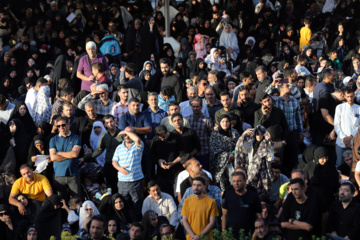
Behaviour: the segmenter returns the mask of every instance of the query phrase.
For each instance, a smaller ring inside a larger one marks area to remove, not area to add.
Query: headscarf
[[[206,56],[205,61],[207,63],[215,63],[216,59],[214,57],[214,52],[218,49],[216,48],[212,48],[209,55]]]
[[[40,88],[36,98],[34,120],[36,124],[40,122],[41,121],[50,122],[52,111],[52,106],[49,99],[50,95],[50,90],[49,86],[42,86]]]
[[[128,207],[127,209],[125,198],[120,194],[117,193],[112,196],[111,201],[114,212],[115,210],[115,215],[121,224],[126,224],[131,223],[131,217],[128,211]],[[124,208],[120,210],[117,210],[115,207],[115,202],[119,197],[122,201],[124,205]]]
[[[160,226],[166,223],[169,224],[169,222],[166,217],[162,216],[159,216],[158,215],[155,211],[151,210],[147,210],[144,214],[141,224],[142,224],[144,228],[143,239],[146,240],[153,239],[154,237],[158,237],[160,233],[159,230],[160,230]],[[151,218],[155,218],[153,217],[158,216],[158,221],[158,225],[155,227],[152,226],[151,222]]]
[[[93,125],[90,137],[90,145],[93,150],[97,149],[98,144],[102,135],[106,132],[106,130],[102,122],[100,121],[95,121],[93,124]],[[105,162],[105,159],[106,149],[100,156],[96,157],[97,162],[102,166],[104,166]],[[95,132],[94,129],[96,127],[101,127],[101,132],[98,136]]]
[[[254,37],[250,36],[248,37],[247,38],[245,42],[246,45],[248,45],[250,39],[251,40],[253,41],[253,45],[251,46],[251,50],[254,48],[256,41]]]
[[[24,127],[26,131],[29,136],[33,136],[35,131],[36,131],[36,126],[29,112],[29,110],[26,104],[22,101],[18,101],[15,106],[9,118],[7,125],[9,125],[10,121],[15,118],[20,120],[24,126]],[[19,112],[19,110],[21,106],[25,106],[26,110],[26,112],[24,116],[21,116]]]
[[[224,114],[220,116],[219,121],[218,129],[219,133],[225,136],[230,137],[232,136],[231,125],[228,126],[230,127],[227,129],[223,129],[220,124],[221,120],[225,118],[227,118],[229,122],[229,124],[232,124],[230,122],[230,117],[226,114]]]
[[[11,123],[15,123],[16,129],[15,133],[13,133],[13,135],[16,145],[14,148],[15,152],[16,160],[18,167],[25,163],[26,161],[26,157],[27,157],[25,153],[27,152],[29,147],[30,141],[31,140],[27,133],[23,124],[19,119],[14,119],[9,122],[9,127]]]
[[[232,28],[230,24],[228,22],[224,27],[220,36],[219,43],[220,46],[224,46],[226,48],[230,47],[234,50],[233,51],[231,54],[231,58],[234,60],[236,60],[239,52],[238,40],[235,34],[232,30]],[[225,30],[225,26],[230,26],[230,33],[227,33]]]
[[[179,56],[180,54],[182,58],[185,59],[187,58],[190,51],[192,50],[188,40],[187,37],[183,37],[180,44],[180,51]],[[185,50],[181,47],[184,45],[188,46],[187,47]]]
[[[112,82],[114,83],[118,78],[119,80],[120,73],[119,66],[118,68],[117,64],[113,63],[111,64],[110,64],[109,68],[110,72],[109,70],[109,74],[108,76],[111,81]],[[111,69],[112,67],[116,67],[117,71],[115,75],[112,75],[111,73]]]
[[[100,213],[95,205],[92,201],[88,200],[83,203],[81,209],[80,207],[79,220],[79,229],[83,228],[83,223],[85,219],[88,215],[88,214],[85,210],[90,208],[94,210],[93,211],[92,216],[95,216],[100,214]]]
[[[142,71],[146,70],[146,66],[147,64],[151,64],[151,75],[154,75],[156,71],[152,62],[150,61],[145,61],[143,65],[143,67]]]

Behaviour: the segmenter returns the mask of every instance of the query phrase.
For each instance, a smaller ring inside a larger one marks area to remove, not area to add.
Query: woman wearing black
[[[160,237],[160,226],[165,223],[169,224],[169,223],[166,217],[162,216],[159,217],[157,213],[156,212],[152,210],[149,210],[145,212],[143,217],[142,222],[141,222],[144,228],[143,236],[143,240],[151,240],[155,237]]]
[[[34,122],[30,114],[27,106],[24,102],[20,101],[16,103],[15,107],[10,116],[8,121],[8,125],[13,119],[17,119],[21,121],[29,137],[30,136],[31,137],[35,135],[36,131],[36,127]]]

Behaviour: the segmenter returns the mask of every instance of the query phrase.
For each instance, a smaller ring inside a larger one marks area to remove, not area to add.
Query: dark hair
[[[240,74],[240,78],[242,82],[244,78],[249,78],[251,74],[251,73],[247,71],[244,71]]]
[[[104,229],[108,228],[107,227],[107,223],[106,218],[102,215],[101,214],[93,216],[89,223],[88,224],[88,228],[89,230],[92,222],[92,221],[96,220],[102,222],[103,224]]]
[[[128,86],[126,84],[122,84],[117,87],[117,91],[119,92],[123,89],[128,89]]]
[[[179,106],[179,103],[175,101],[170,101],[168,105],[168,107],[173,106]]]
[[[160,125],[156,127],[155,128],[155,133],[157,136],[163,133],[167,133],[168,131],[165,126],[161,125]]]
[[[231,177],[238,176],[242,176],[244,181],[245,179],[246,181],[246,176],[243,172],[237,171],[233,172],[231,175]]]
[[[323,79],[325,79],[333,74],[331,73],[334,72],[333,69],[327,68],[322,71],[322,75]]]
[[[55,123],[56,125],[57,122],[62,120],[66,122],[67,123],[69,123],[69,118],[65,116],[60,116],[56,118]]]
[[[131,98],[128,103],[129,104],[131,104],[133,102],[140,103],[140,100],[137,98]]]
[[[193,183],[195,181],[199,181],[204,185],[206,185],[205,179],[202,177],[196,177],[193,179]]]
[[[202,101],[199,97],[195,97],[197,98],[192,99],[190,103],[191,107],[192,105],[192,103],[195,102],[199,102],[200,106],[203,106]]]
[[[70,87],[66,87],[60,90],[60,97],[62,97],[66,95],[70,95],[71,93],[75,93],[74,92],[73,88]]]
[[[144,228],[142,224],[138,222],[133,222],[130,227],[129,229],[131,229],[133,227],[137,227],[141,229],[141,232],[145,231],[144,230]]]
[[[171,115],[171,120],[172,122],[174,118],[178,116],[179,117],[183,120],[183,117],[181,113],[176,112]]]
[[[171,60],[168,58],[162,58],[159,60],[159,64],[168,64],[169,67],[171,64]]]
[[[261,217],[259,218],[258,218],[254,221],[257,222],[263,222],[265,227],[269,226],[268,225],[268,222],[264,219]]]
[[[292,169],[291,175],[294,173],[298,172],[301,173],[301,174],[304,178],[305,174],[304,171],[301,169],[294,169],[293,171]]]
[[[6,101],[6,96],[2,94],[0,94],[0,104],[4,104]]]
[[[20,171],[25,168],[30,168],[31,170],[31,167],[27,164],[22,164],[19,169],[19,171]]]
[[[132,63],[128,63],[125,67],[125,71],[129,73],[130,74],[132,73],[134,76],[137,72],[137,69],[136,64]]]
[[[147,189],[150,190],[150,188],[154,187],[154,186],[158,185],[158,182],[155,180],[150,180],[147,185]]]
[[[300,184],[298,185],[302,188],[305,187],[305,183],[303,179],[301,178],[295,178],[290,180],[290,185],[296,184]]]
[[[229,96],[229,98],[231,98],[230,95],[231,94],[227,91],[222,91],[220,94],[220,98],[223,96]]]
[[[92,64],[91,68],[98,70],[101,74],[102,73],[104,72],[104,64],[101,63],[101,62],[97,62],[93,64]]]
[[[284,78],[288,78],[294,71],[294,67],[290,66],[288,67],[283,70],[283,74]]]
[[[271,162],[271,166],[272,168],[281,170],[281,164],[277,162],[273,162],[272,164]]]
[[[198,78],[197,77],[196,84],[200,84],[201,81],[204,80],[208,82],[207,76],[202,76],[204,77]]]
[[[240,85],[238,89],[238,92],[245,91],[243,90],[249,91],[249,89],[244,85]]]
[[[308,16],[304,18],[304,23],[307,24],[311,24],[312,22],[311,17]]]
[[[256,72],[260,70],[262,71],[262,73],[266,72],[266,67],[263,65],[258,66],[255,70],[255,72]]]
[[[69,205],[71,208],[75,208],[77,204],[81,204],[81,199],[77,197],[74,197],[72,198],[68,201]]]
[[[41,77],[36,81],[36,85],[41,85],[49,83],[48,82],[45,78]]]
[[[109,114],[108,114],[104,116],[102,120],[104,124],[105,120],[106,120],[110,119],[115,120],[113,115]]]
[[[165,96],[171,97],[173,95],[173,91],[171,87],[167,85],[168,86],[164,86],[161,90],[160,92]]]
[[[352,89],[348,87],[346,87],[344,93],[347,94],[354,93],[353,89]]]
[[[349,186],[350,190],[352,194],[355,192],[355,187],[353,183],[349,181],[348,181],[341,183],[341,186]]]

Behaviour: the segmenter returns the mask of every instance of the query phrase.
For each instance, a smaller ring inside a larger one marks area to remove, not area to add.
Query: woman
[[[173,67],[174,74],[176,74],[183,83],[187,77],[188,79],[189,75],[189,70],[187,66],[184,62],[182,58],[178,57],[179,58],[176,58],[174,62]]]
[[[49,155],[49,150],[47,146],[45,146],[45,142],[44,140],[45,138],[41,135],[36,135],[33,139],[32,143],[29,148],[28,152],[27,163],[30,167],[35,167],[35,163],[38,155],[42,155],[47,156]],[[41,164],[36,166],[35,173],[39,173],[46,176],[48,179],[52,179],[53,168],[52,163],[49,158],[47,158],[44,163]]]
[[[223,46],[227,49],[228,49],[231,55],[231,59],[236,60],[239,53],[239,48],[237,38],[235,34],[232,30],[231,24],[227,23],[224,28],[220,36],[219,46]]]
[[[247,129],[241,136],[236,144],[235,157],[235,168],[240,167],[247,169],[248,178],[246,183],[256,188],[259,195],[264,193],[269,194],[274,176],[271,166],[271,162],[273,159],[273,143],[270,138],[270,134],[266,130],[264,126],[259,125],[252,129]]]
[[[205,58],[207,53],[206,52],[206,47],[205,47],[208,42],[208,37],[204,35],[202,35],[198,33],[198,34],[195,35],[193,43],[193,51],[197,52],[196,53],[196,59],[200,58],[203,59]]]
[[[120,230],[120,226],[116,220],[117,219],[111,218],[108,221],[107,236],[114,238],[117,238],[117,235],[121,232]]]
[[[30,114],[27,106],[24,102],[20,101],[18,102],[17,102],[14,109],[11,114],[9,118],[8,123],[15,118],[20,120],[24,126],[25,129],[27,133],[30,137],[34,136],[34,135],[36,131],[36,126]]]
[[[149,210],[145,212],[143,217],[142,222],[141,222],[144,228],[143,236],[143,240],[151,240],[155,238],[156,237],[160,237],[160,227],[161,225],[166,223],[169,224],[169,223],[166,217],[162,216],[159,217],[157,213],[156,212],[152,210]]]
[[[200,79],[203,77],[206,77],[208,73],[206,68],[206,64],[202,58],[198,58],[192,66],[191,72],[197,74],[199,80]]]
[[[15,173],[15,169],[17,173],[19,169],[14,168],[16,167],[16,162],[13,160],[16,159],[14,151],[14,148],[9,144],[10,136],[11,136],[6,129],[6,126],[2,123],[0,123],[0,171],[2,176],[5,181],[0,181],[0,199],[4,199],[8,197],[10,193],[13,182],[16,180]]]
[[[11,240],[15,239],[16,232],[15,229],[14,224],[16,223],[11,219],[13,219],[10,214],[10,212],[8,208],[5,204],[0,204],[0,225],[1,239],[7,240]]]
[[[112,63],[109,67],[110,71],[108,76],[111,82],[113,83],[117,80],[119,79],[120,74],[120,70],[118,66],[116,65],[118,64]]]
[[[36,101],[34,109],[35,109],[34,115],[34,120],[35,124],[39,123],[41,121],[50,122],[52,111],[52,106],[49,99],[50,95],[50,87],[48,86],[43,86],[41,87],[40,87],[39,91],[36,97]]]
[[[79,220],[79,229],[84,229],[88,230],[87,227],[87,225],[90,221],[92,217],[100,214],[100,213],[95,205],[92,201],[88,200],[83,203],[81,209],[80,207]]]
[[[230,71],[227,68],[227,66],[225,62],[225,59],[221,59],[219,52],[220,51],[216,48],[212,48],[209,55],[205,58],[205,63],[210,65],[212,70],[222,71],[226,73],[227,77],[228,76],[230,75]]]
[[[248,39],[245,40],[245,44],[249,46],[250,46],[251,50],[254,48],[256,41],[254,37],[250,36],[246,38]]]
[[[215,180],[216,185],[220,186],[223,192],[225,187],[229,185],[228,170],[228,164],[234,160],[234,155],[232,152],[235,148],[236,141],[237,141],[240,135],[236,130],[231,128],[231,125],[229,116],[224,114],[220,116],[218,128],[214,131],[212,133],[210,137],[210,146],[214,146],[210,150],[210,156],[209,160],[210,166],[210,171],[213,175]]]
[[[93,124],[93,126],[90,137],[90,146],[94,152],[96,150],[101,137],[106,131],[106,130],[102,122],[100,121],[95,121]],[[100,156],[96,157],[96,159],[99,165],[100,165],[103,167],[105,163],[105,159],[106,149]]]
[[[76,76],[80,79],[82,80],[81,86],[81,90],[85,90],[91,93],[90,86],[95,82],[95,78],[92,74],[91,65],[97,62],[101,62],[104,66],[104,74],[107,75],[109,74],[109,69],[105,56],[104,56],[100,53],[96,53],[97,49],[95,42],[91,41],[89,41],[86,45],[86,49],[87,55],[81,57],[79,63]]]

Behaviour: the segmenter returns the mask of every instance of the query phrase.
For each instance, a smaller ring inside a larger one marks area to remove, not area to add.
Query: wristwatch
[[[291,223],[292,225],[295,220],[293,217],[291,220]]]

